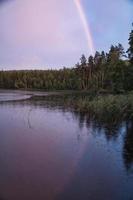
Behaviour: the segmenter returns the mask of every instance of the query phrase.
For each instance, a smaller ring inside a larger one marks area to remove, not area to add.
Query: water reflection
[[[111,122],[106,120],[105,116],[105,121],[101,121],[98,119],[92,119],[92,117],[89,113],[83,112],[82,113],[74,110],[73,107],[74,107],[74,103],[80,96],[81,98],[81,94],[66,94],[66,95],[59,96],[61,95],[40,96],[35,96],[32,98],[27,100],[11,102],[1,102],[0,104],[3,105],[7,104],[15,107],[18,105],[19,107],[22,106],[30,105],[30,108],[28,112],[27,121],[28,126],[30,129],[34,129],[34,125],[32,122],[31,115],[32,117],[32,111],[36,108],[46,108],[54,111],[58,109],[59,110],[64,113],[68,112],[67,111],[71,112],[73,119],[76,120],[79,126],[79,130],[83,130],[85,128],[89,130],[88,132],[94,134],[92,135],[99,134],[104,134],[104,135],[108,141],[113,140],[117,140],[117,139],[121,133],[122,135],[122,130],[124,130],[123,141],[123,157],[125,166],[127,171],[133,172],[132,168],[133,162],[133,120],[124,121],[118,121],[115,124]],[[77,131],[77,140],[79,141],[81,137],[82,139],[81,131]],[[82,94],[82,98],[85,99],[86,95]]]
[[[3,181],[5,185],[10,183],[12,189],[17,188],[17,183],[20,188],[26,187],[25,192],[25,197],[19,189],[15,198],[20,200],[29,197],[33,200],[36,199],[41,200],[45,199],[52,200],[65,200],[69,199],[76,200],[100,200],[125,200],[132,199],[133,193],[132,188],[133,180],[132,176],[133,172],[133,121],[118,121],[114,124],[111,122],[106,120],[94,119],[89,113],[76,111],[74,108],[74,102],[79,97],[76,95],[66,95],[61,97],[59,96],[36,97],[28,100],[13,102],[0,102],[0,111],[2,114],[0,117],[1,140],[0,145],[1,150],[0,159],[2,166],[0,170],[0,177]],[[12,180],[8,182],[8,172]],[[7,145],[10,147],[8,151]],[[5,160],[4,154],[7,156]],[[11,189],[7,190],[10,193]],[[11,117],[14,117],[12,121]]]
[[[124,142],[123,153],[124,161],[126,168],[128,171],[128,172],[132,172],[133,174],[133,121],[131,122],[127,122],[126,125],[126,133],[124,138]]]

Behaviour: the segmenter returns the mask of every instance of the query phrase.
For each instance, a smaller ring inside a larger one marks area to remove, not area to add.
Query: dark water
[[[28,100],[22,101],[3,102],[5,100],[14,100],[21,96],[22,99],[29,97],[29,93],[22,94],[18,93],[17,94],[6,92],[1,92],[0,97],[0,184],[0,200],[133,200],[133,122],[123,122],[115,129],[101,126],[90,120],[86,115],[71,111],[62,107],[56,106],[56,102],[50,106],[45,102]]]

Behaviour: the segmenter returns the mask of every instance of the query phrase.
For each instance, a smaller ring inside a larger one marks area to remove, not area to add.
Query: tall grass
[[[84,99],[80,99],[76,102],[75,103],[75,109],[81,112],[88,112],[94,118],[96,118],[102,120],[110,120],[110,122],[116,123],[117,121],[122,120],[129,120],[133,118],[133,93],[129,93],[131,94],[123,95],[115,95],[97,96],[92,99],[92,100],[89,98]]]
[[[97,95],[93,96],[88,94],[81,93],[75,94],[64,94],[66,95],[61,94],[49,96],[41,97],[34,97],[33,100],[40,100],[47,105],[51,106],[52,107],[62,107],[66,109],[72,110],[83,113],[87,113],[91,118],[103,122],[118,123],[119,121],[126,120],[132,120],[133,118],[133,92],[131,92],[127,94],[114,95],[110,94],[102,95]]]

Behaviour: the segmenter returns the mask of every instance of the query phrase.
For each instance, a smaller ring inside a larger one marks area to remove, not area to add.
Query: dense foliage
[[[87,90],[97,92],[111,92],[116,93],[133,90],[133,29],[130,34],[129,41],[129,49],[127,50],[128,56],[128,59],[121,44],[114,46],[112,45],[108,53],[103,52],[105,51],[99,52],[97,50],[94,56],[89,56],[88,60],[83,54],[79,63],[71,69],[66,68],[59,70],[39,70],[7,71],[0,71],[0,88],[13,89],[34,89],[57,90]]]

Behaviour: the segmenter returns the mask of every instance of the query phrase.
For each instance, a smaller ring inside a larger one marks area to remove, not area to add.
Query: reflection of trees
[[[38,103],[49,108],[54,109],[59,108],[64,112],[69,110],[70,111],[73,113],[73,117],[77,120],[79,124],[79,128],[82,129],[85,123],[86,127],[90,128],[90,123],[94,131],[99,131],[99,132],[104,129],[105,135],[107,138],[108,139],[117,137],[119,133],[119,129],[121,126],[121,119],[119,122],[119,112],[115,117],[117,118],[112,120],[112,115],[108,116],[103,116],[99,115],[93,116],[93,113],[89,112],[89,113],[84,110],[84,112],[81,112],[80,109],[80,103],[82,104],[83,102],[90,101],[88,100],[92,97],[87,96],[84,94],[74,93],[76,94],[68,94],[60,96],[61,95],[54,95],[42,97],[35,97],[35,100],[39,100]],[[38,101],[34,101],[32,102],[36,102]]]
[[[133,121],[130,121],[132,122],[127,123],[126,130],[126,134],[124,140],[123,155],[124,160],[125,164],[126,167],[128,171],[132,169],[133,165]]]
[[[82,112],[75,110],[75,106],[74,102],[80,99],[81,97],[81,102],[86,98],[84,95],[80,96],[76,94],[74,95],[65,95],[61,97],[59,96],[49,96],[45,97],[45,102],[43,98],[43,102],[42,105],[44,105],[44,101],[48,107],[52,109],[59,108],[64,112],[67,110],[71,111],[73,113],[73,117],[79,124],[80,131],[85,125],[89,131],[90,127],[93,132],[94,133],[103,134],[105,135],[107,140],[111,140],[111,139],[115,140],[121,133],[122,123],[121,118],[119,121],[119,113],[115,115],[116,119],[114,118],[113,117],[114,122],[109,116],[103,116],[105,117],[98,116],[94,118],[93,119],[93,115],[91,115],[91,113]],[[133,164],[133,120],[131,123],[127,122],[126,125],[126,132],[124,140],[123,155],[124,160],[127,170],[131,169],[131,168]],[[77,137],[80,138],[80,132]],[[128,118],[127,121],[129,121]]]
[[[99,119],[93,118],[92,117],[89,113],[73,112],[72,111],[73,115],[73,116],[79,124],[79,128],[82,129],[84,125],[88,129],[90,129],[94,132],[92,133],[105,134],[107,140],[114,139],[116,139],[119,135],[122,123],[122,122],[119,121],[117,124],[110,123],[110,121],[107,121],[105,118],[105,121]]]
[[[113,121],[111,116],[102,116],[98,115],[94,117],[92,113],[86,112],[80,112],[76,107],[76,105],[78,104],[74,103],[80,100],[81,104],[86,98],[86,97],[83,93],[82,96],[78,93],[74,93],[76,94],[59,95],[43,96],[36,96],[30,99],[31,100],[19,101],[11,102],[12,105],[17,106],[17,104],[20,106],[28,105],[36,107],[39,107],[46,108],[54,110],[59,109],[63,112],[69,111],[71,112],[74,119],[78,122],[80,131],[85,127],[89,130],[95,134],[95,133],[100,134],[104,134],[107,140],[113,140],[117,138],[121,133],[122,127],[122,119],[118,120],[119,118],[120,113],[115,114],[115,119],[113,116]],[[133,121],[129,123],[129,119],[125,119],[126,122],[127,120],[126,127],[126,133],[124,138],[123,155],[125,165],[128,171],[133,165]],[[81,132],[78,132],[77,139],[80,140],[81,136]],[[30,115],[31,110],[30,109],[28,116]],[[30,121],[27,122],[29,122],[29,128],[30,126]],[[29,121],[29,117],[28,118]]]
[[[23,106],[28,104],[28,105],[36,107],[43,107],[54,110],[59,109],[63,112],[69,111],[73,114],[73,118],[78,122],[80,130],[82,130],[85,125],[87,129],[92,129],[94,133],[98,132],[100,135],[100,133],[104,133],[107,139],[108,140],[117,138],[119,134],[122,122],[120,118],[120,120],[118,120],[120,117],[120,113],[115,113],[115,118],[113,117],[112,119],[112,115],[108,115],[102,116],[101,114],[93,116],[93,113],[87,111],[81,112],[79,108],[80,108],[80,102],[81,104],[84,102],[88,101],[93,97],[91,97],[85,93],[78,93],[78,92],[73,94],[69,93],[69,94],[58,95],[38,96],[34,96],[30,99],[22,101],[19,101],[11,102],[11,104],[16,106],[18,104]],[[30,128],[30,123],[29,118],[31,110],[30,109],[28,116],[28,122]]]
[[[116,124],[115,125],[110,123],[111,122],[103,121],[99,121],[98,119],[92,120],[90,116],[90,115],[82,117],[79,115],[83,115],[81,113],[77,113],[75,114],[79,116],[79,120],[76,115],[76,119],[78,119],[79,123],[79,127],[81,123],[81,122],[83,123],[84,122],[80,120],[82,119],[83,121],[84,118],[87,129],[88,128],[90,128],[90,125],[93,132],[93,133],[104,134],[105,134],[107,140],[115,139],[121,134],[122,122],[120,121]],[[133,121],[128,121],[122,126],[126,126],[126,132],[123,143],[124,143],[123,150],[123,157],[125,166],[128,171],[133,172]]]

